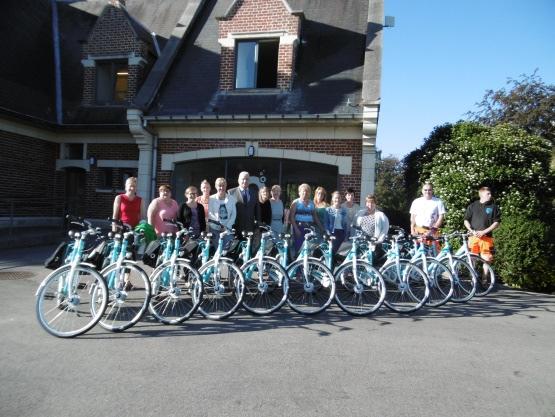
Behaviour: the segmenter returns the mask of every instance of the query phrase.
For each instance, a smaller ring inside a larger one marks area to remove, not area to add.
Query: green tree
[[[421,179],[429,177],[429,172],[424,172],[424,167],[433,160],[435,154],[441,145],[449,141],[451,136],[453,124],[447,123],[440,126],[436,126],[428,137],[424,141],[422,146],[408,154],[402,161],[404,168],[404,187],[406,194],[406,200],[411,202],[413,198],[420,197]]]
[[[391,224],[397,225],[403,227],[407,227],[409,223],[408,211],[406,195],[404,184],[404,165],[399,159],[393,156],[389,156],[378,161],[377,166],[377,173],[375,193],[380,209],[387,215]]]
[[[549,168],[551,145],[548,141],[538,136],[531,135],[523,130],[508,124],[502,124],[490,127],[471,122],[460,122],[452,128],[451,139],[445,142],[431,155],[426,155],[428,161],[421,171],[430,175],[419,179],[430,180],[434,185],[434,190],[444,201],[448,210],[445,225],[447,231],[460,230],[467,205],[477,197],[476,189],[481,185],[487,185],[493,188],[496,199],[501,208],[502,219],[517,219],[501,224],[505,231],[500,236],[499,243],[503,250],[499,254],[499,263],[502,267],[500,274],[507,282],[527,286],[534,289],[542,288],[536,275],[545,273],[545,267],[540,270],[528,269],[523,276],[511,242],[517,242],[517,245],[526,246],[531,234],[523,234],[522,230],[532,228],[545,231],[552,230],[553,209],[551,203],[553,196],[553,176]],[[552,233],[543,232],[537,236],[536,249],[532,255],[526,251],[527,261],[535,265],[545,265],[546,256],[549,256],[552,245]],[[520,226],[514,227],[520,221],[530,222]],[[548,283],[554,278],[546,277]],[[540,248],[545,248],[547,252],[543,252]]]
[[[555,85],[545,83],[537,74],[537,70],[531,75],[522,74],[519,79],[508,79],[507,88],[496,90],[487,90],[481,102],[477,103],[478,110],[474,112],[469,112],[470,119],[477,122],[491,126],[503,123],[507,123],[521,128],[532,134],[537,135],[549,140],[551,144],[555,144]]]
[[[461,122],[453,127],[451,140],[441,145],[429,163],[422,169],[430,175],[427,179],[432,181],[436,193],[440,195],[450,210],[446,217],[446,224],[449,229],[458,229],[462,223],[465,208],[470,201],[476,198],[476,190],[479,185],[486,184],[493,188],[505,215],[514,214],[522,214],[532,216],[544,215],[549,211],[552,194],[552,178],[549,171],[550,145],[546,140],[509,125],[501,125],[489,127],[470,122]]]

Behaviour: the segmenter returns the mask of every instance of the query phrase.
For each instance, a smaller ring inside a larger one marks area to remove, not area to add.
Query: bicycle
[[[412,255],[410,262],[420,267],[426,274],[428,278],[430,293],[426,304],[431,307],[438,307],[443,305],[449,301],[454,296],[455,282],[453,274],[449,267],[434,258],[427,255],[425,240],[431,242],[435,240],[432,236],[410,236],[414,243],[413,247],[411,251]],[[456,297],[453,301],[457,301]]]
[[[148,275],[135,261],[129,259],[131,254],[129,250],[136,237],[130,226],[116,219],[110,219],[122,233],[113,234],[113,241],[110,254],[110,263],[99,272],[105,279],[108,290],[108,303],[105,311],[99,323],[105,329],[115,332],[124,331],[137,323],[147,310],[151,295],[151,287]]]
[[[469,301],[475,295],[477,282],[475,270],[463,259],[452,256],[452,249],[449,240],[449,238],[459,235],[456,231],[455,233],[440,236],[432,239],[444,243],[439,253],[437,253],[436,246],[431,244],[431,252],[435,259],[450,268],[454,282],[454,289],[451,301],[460,303]]]
[[[36,292],[36,301],[35,310],[39,324],[49,333],[60,338],[70,338],[84,333],[91,329],[101,318],[106,308],[107,303],[108,291],[106,284],[101,274],[97,272],[94,265],[83,261],[86,237],[100,234],[99,229],[93,229],[90,222],[84,221],[88,229],[80,232],[70,231],[68,236],[74,240],[73,247],[69,257],[69,262],[61,266],[48,275],[42,282]]]
[[[204,286],[203,298],[198,310],[205,318],[218,320],[227,318],[234,314],[241,305],[245,291],[244,275],[240,268],[234,264],[232,259],[225,257],[224,242],[227,236],[233,235],[234,231],[226,228],[219,234],[217,247],[213,256],[210,260],[210,242],[212,235],[211,233],[203,234],[203,241],[199,242],[200,257],[202,264],[198,271]],[[217,225],[223,227],[221,223],[210,219],[209,222]]]
[[[384,303],[387,307],[396,312],[401,313],[412,313],[418,310],[424,306],[428,299],[430,292],[428,280],[426,273],[419,267],[406,259],[401,259],[400,252],[400,247],[401,241],[405,239],[404,231],[400,228],[394,228],[397,233],[391,236],[390,245],[387,251],[387,260],[379,270],[384,280],[386,293]]]
[[[163,251],[159,259],[159,263],[150,276],[152,295],[148,306],[151,314],[160,322],[164,324],[176,324],[181,323],[188,319],[196,312],[203,300],[203,283],[197,269],[190,265],[190,261],[180,257],[182,239],[191,232],[183,228],[180,222],[170,221],[182,229],[175,233],[163,234]]]
[[[335,279],[333,274],[329,268],[317,258],[308,256],[312,251],[312,249],[310,241],[318,237],[313,227],[304,235],[304,241],[297,259],[287,266],[286,270],[289,277],[289,290],[287,300],[288,305],[295,311],[300,314],[309,315],[317,314],[327,309],[333,300],[335,295]],[[284,255],[282,259],[288,259]]]
[[[326,265],[334,272],[336,286],[335,301],[343,311],[355,316],[365,316],[373,313],[381,307],[385,299],[386,292],[383,278],[378,270],[370,263],[360,258],[359,254],[364,251],[364,244],[376,241],[373,237],[365,236],[364,232],[358,228],[352,227],[357,230],[356,235],[349,238],[352,242],[351,246],[343,245],[339,248],[338,257],[342,247],[347,251],[343,261],[334,268],[333,252],[332,248],[334,236],[327,233],[319,248],[323,254]]]
[[[496,282],[496,277],[495,272],[491,264],[480,256],[471,252],[468,247],[468,234],[464,232],[459,232],[452,235],[462,237],[463,243],[454,255],[455,258],[463,260],[472,268],[476,276],[476,290],[474,295],[479,296],[484,296],[490,293],[495,288]]]
[[[265,250],[268,240],[272,235],[271,227],[264,225],[259,225],[260,229],[264,230],[261,236],[259,249],[253,258],[250,257],[253,232],[244,233],[246,240],[241,243],[242,247],[241,256],[243,262],[241,269],[244,275],[245,285],[245,291],[242,302],[242,306],[248,311],[253,314],[260,315],[270,314],[280,309],[287,300],[289,285],[287,273],[285,269],[273,258],[265,255]]]

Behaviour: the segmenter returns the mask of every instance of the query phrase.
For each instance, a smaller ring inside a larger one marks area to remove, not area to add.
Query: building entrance
[[[229,189],[237,186],[238,177],[240,172],[245,171],[249,172],[251,184],[257,187],[279,185],[282,189],[282,198],[287,206],[294,199],[298,197],[298,186],[303,183],[309,183],[313,189],[317,186],[323,186],[328,192],[328,197],[338,186],[338,170],[337,166],[299,160],[268,158],[219,158],[184,162],[176,164],[172,177],[172,184],[175,191],[172,196],[180,203],[184,201],[184,191],[188,186],[195,185],[198,189],[202,180],[206,179],[211,183],[214,193],[214,182],[216,178],[221,177],[225,178]]]

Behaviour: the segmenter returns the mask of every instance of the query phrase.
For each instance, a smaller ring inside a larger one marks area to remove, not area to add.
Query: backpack
[[[145,249],[142,260],[144,264],[154,268],[156,267],[157,258],[158,258],[161,246],[160,241],[156,240],[148,243]]]
[[[64,264],[68,253],[69,246],[68,242],[61,242],[58,246],[54,251],[51,256],[46,259],[44,263],[45,268],[54,270],[58,268]]]

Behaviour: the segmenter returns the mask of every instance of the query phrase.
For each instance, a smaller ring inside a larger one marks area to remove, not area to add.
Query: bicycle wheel
[[[384,282],[382,276],[372,265],[365,261],[357,260],[356,270],[352,262],[342,265],[335,273],[336,290],[335,299],[340,308],[349,314],[356,316],[363,316],[368,315],[378,310],[384,301],[386,292]]]
[[[427,269],[423,268],[422,261],[420,260],[413,262],[424,271],[427,275],[430,292],[426,305],[432,307],[438,307],[443,305],[451,299],[454,293],[454,278],[452,272],[448,266],[433,258],[427,257],[426,261]]]
[[[203,290],[203,286],[198,271],[194,268],[186,261],[182,259],[177,259],[173,265],[170,259],[157,267],[151,276],[151,291],[152,293],[149,304],[149,311],[157,320],[164,324],[178,324],[190,318],[198,308],[202,300]]]
[[[210,260],[199,269],[199,273],[203,282],[204,292],[202,302],[199,308],[200,313],[205,317],[209,319],[224,319],[232,315],[240,306],[243,298],[245,289],[243,272],[232,262],[226,259],[219,259],[217,266],[213,260]]]
[[[40,325],[49,333],[55,336],[65,338],[74,337],[90,330],[101,318],[107,303],[107,287],[101,275],[95,270],[87,266],[78,265],[71,274],[71,265],[67,264],[61,267],[46,277],[37,290],[36,313]],[[93,296],[96,292],[95,306],[93,309]]]
[[[258,258],[249,259],[241,268],[245,281],[245,289],[242,304],[245,309],[251,313],[258,315],[270,314],[281,308],[286,301],[288,290],[288,278],[287,273],[283,267],[274,260],[268,257],[264,257],[262,261],[262,267],[260,267]]]
[[[475,294],[477,282],[476,277],[476,273],[469,264],[461,259],[453,259],[453,263],[451,266],[455,283],[452,301],[460,303],[469,301]]]
[[[401,259],[385,265],[380,269],[384,282],[386,290],[384,304],[392,310],[401,313],[411,313],[416,311],[422,307],[426,302],[429,296],[429,286],[426,274],[417,266],[404,259]]]
[[[289,306],[298,313],[306,315],[311,315],[319,313],[325,310],[331,303],[335,294],[335,282],[333,274],[323,263],[314,258],[308,258],[305,269],[305,262],[303,259],[297,260],[288,266],[287,271],[289,278],[289,290],[287,300]]]
[[[147,275],[143,269],[133,263],[125,260],[120,267],[115,263],[108,266],[101,271],[108,287],[108,300],[106,309],[99,323],[105,329],[116,332],[123,331],[135,325],[141,318],[147,309],[149,303],[151,292],[151,286]]]
[[[470,254],[471,265],[476,274],[477,282],[475,296],[484,296],[490,293],[494,289],[496,282],[496,278],[495,273],[490,263],[485,260],[481,257],[474,254]],[[467,261],[467,258],[462,259]]]

